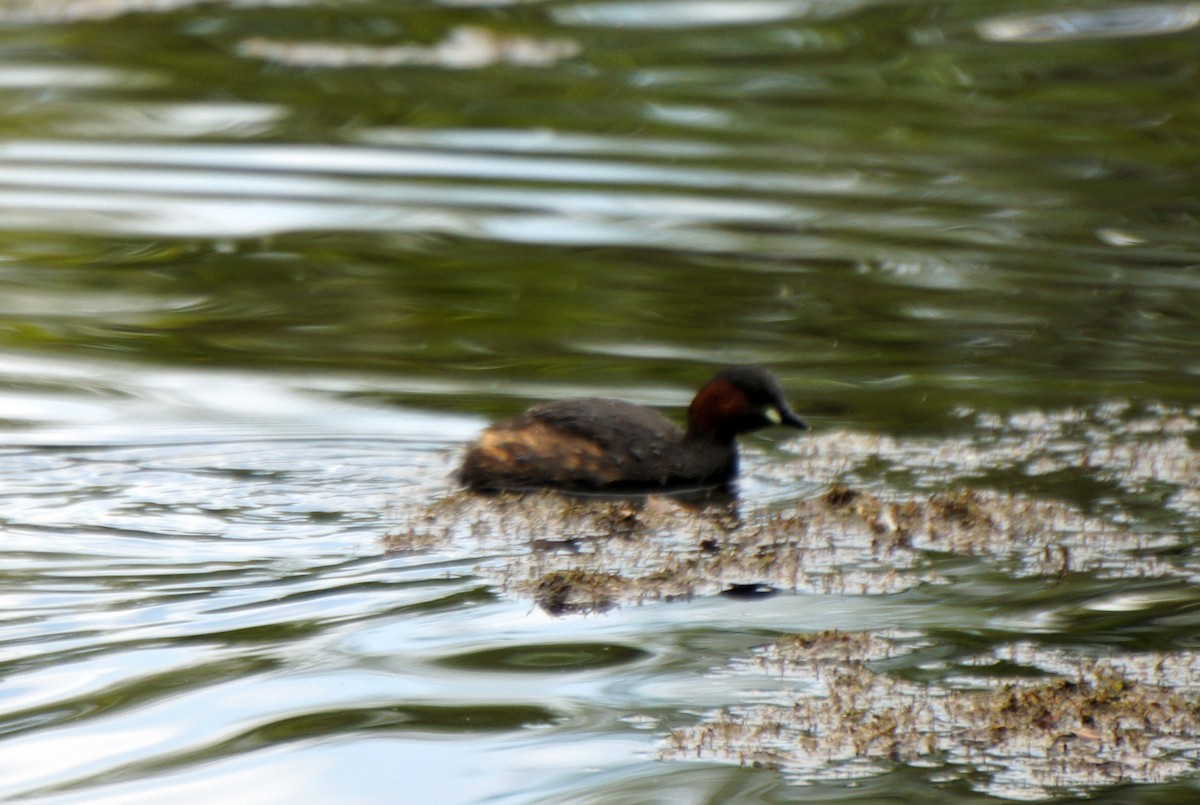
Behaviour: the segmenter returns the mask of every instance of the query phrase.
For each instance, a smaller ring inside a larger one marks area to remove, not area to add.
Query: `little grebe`
[[[469,449],[457,478],[475,491],[520,490],[554,488],[568,491],[608,493],[693,489],[728,485],[735,477],[739,466],[734,436],[774,425],[785,425],[802,430],[807,427],[788,404],[780,382],[763,368],[741,366],[723,370],[699,390],[689,407],[686,430],[682,430],[653,409],[617,400],[590,398],[557,401],[533,407],[513,419],[487,428]]]

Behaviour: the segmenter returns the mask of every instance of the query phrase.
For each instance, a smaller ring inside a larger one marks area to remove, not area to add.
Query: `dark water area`
[[[1200,786],[1200,394],[1200,6],[1190,2],[577,1],[407,2],[0,0],[0,799],[58,802],[991,802],[1085,797],[1112,803],[1192,803]],[[731,362],[770,365],[813,431],[748,437],[735,519],[660,505],[465,499],[450,477],[464,445],[487,422],[543,400],[602,394],[656,406],[678,419],[698,384]]]

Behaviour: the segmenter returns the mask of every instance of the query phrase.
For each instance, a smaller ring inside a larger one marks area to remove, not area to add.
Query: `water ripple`
[[[983,38],[996,41],[1039,43],[1046,42],[1124,38],[1178,33],[1200,26],[1200,3],[1146,5],[1090,10],[1070,10],[1049,14],[1012,15],[985,20],[979,23],[978,30]]]
[[[825,0],[746,0],[734,3],[705,0],[659,0],[655,2],[605,2],[568,5],[553,12],[556,20],[562,24],[627,28],[653,28],[672,29],[761,24],[792,19],[826,18],[851,14],[867,4],[867,0],[844,0],[836,3]]]

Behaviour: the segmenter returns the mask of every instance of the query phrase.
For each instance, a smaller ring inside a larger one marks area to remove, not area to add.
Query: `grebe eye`
[[[762,414],[766,420],[775,425],[779,425],[782,424],[783,418],[779,409],[773,406],[768,406],[763,410]]]

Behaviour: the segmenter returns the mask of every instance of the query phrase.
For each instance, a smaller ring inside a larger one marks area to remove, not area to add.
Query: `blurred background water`
[[[722,364],[752,362],[774,367],[813,427],[932,441],[976,433],[982,417],[1131,405],[1196,418],[1200,339],[1200,13],[1197,3],[888,0],[606,1],[2,0],[0,33],[0,797],[70,801],[641,802],[811,801],[890,802],[988,798],[911,766],[852,785],[797,786],[773,770],[659,761],[656,736],[706,707],[737,700],[745,684],[710,672],[778,631],[907,627],[952,647],[1024,636],[1042,614],[1075,610],[1094,587],[1069,585],[1032,599],[1015,577],[967,578],[912,596],[784,595],[762,603],[709,598],[555,619],[476,572],[487,558],[451,545],[412,555],[388,552],[383,539],[408,510],[446,496],[459,447],[486,422],[543,399],[605,393],[681,412],[695,387]],[[948,488],[974,481],[1087,504],[1144,530],[1169,529],[1189,558],[1200,529],[1197,478],[1035,477],[974,472],[932,479]],[[1195,648],[1197,597],[1188,579],[1168,583],[1176,605],[1044,630],[1055,645]],[[776,507],[817,492],[809,479],[769,472],[790,448],[771,435],[749,442],[745,503]],[[1193,802],[1198,783],[1187,776],[1159,785],[1095,789],[1100,802]]]

